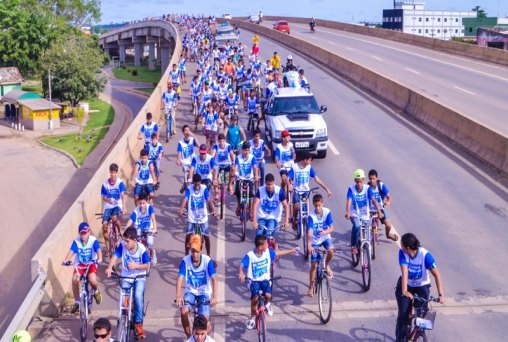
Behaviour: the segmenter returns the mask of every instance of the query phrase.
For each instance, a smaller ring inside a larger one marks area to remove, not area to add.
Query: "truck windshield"
[[[319,107],[314,97],[312,96],[306,96],[302,97],[278,98],[274,101],[274,105],[272,113],[275,115],[291,114],[314,113],[320,113]]]

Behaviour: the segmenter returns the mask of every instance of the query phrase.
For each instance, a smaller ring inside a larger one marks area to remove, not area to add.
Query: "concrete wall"
[[[316,19],[317,29],[324,27],[334,29],[391,40],[454,54],[485,61],[504,65],[508,66],[508,51],[490,48],[486,48],[470,44],[436,39],[388,30],[337,22],[328,20]],[[282,20],[287,20],[290,24],[295,23],[308,24],[309,18],[284,17],[268,16],[264,16],[263,20],[269,21]],[[238,21],[234,20],[235,24]]]
[[[502,172],[508,173],[508,138],[496,132],[485,127],[462,114],[444,106],[425,96],[371,70],[334,54],[330,51],[294,37],[265,27],[237,20],[230,21],[242,28],[257,32],[262,35],[306,56],[328,68],[384,101],[390,105],[400,109],[436,131],[452,140],[477,158]]]
[[[77,228],[80,222],[85,221],[89,222],[95,236],[99,236],[101,224],[94,214],[102,212],[102,206],[100,192],[101,185],[109,175],[109,165],[114,162],[120,166],[120,177],[126,180],[130,177],[134,163],[139,159],[139,152],[143,146],[143,142],[137,139],[137,133],[145,119],[145,112],[153,112],[154,120],[158,122],[160,115],[160,98],[167,82],[169,69],[163,75],[157,87],[125,133],[119,140],[90,181],[64,216],[32,259],[31,264],[32,279],[36,279],[39,269],[43,269],[48,275],[45,287],[47,294],[41,303],[40,310],[41,315],[57,315],[64,300],[65,293],[70,292],[72,268],[60,266],[72,242],[77,236]],[[171,64],[177,63],[182,49],[180,37],[176,28],[172,27],[175,36],[176,46],[172,56]],[[132,192],[129,186],[128,190]]]

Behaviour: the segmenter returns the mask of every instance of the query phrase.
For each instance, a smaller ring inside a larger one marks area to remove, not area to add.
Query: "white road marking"
[[[476,94],[472,92],[458,86],[454,86],[454,88],[461,91],[473,96],[476,95]]]
[[[218,282],[218,294],[216,308],[219,311],[223,311],[225,308],[225,294],[226,290],[225,281],[225,274],[226,262],[225,258],[226,248],[225,243],[226,239],[225,234],[225,219],[221,220],[217,219],[218,223],[217,226],[217,230],[216,261],[219,267],[221,267],[225,270],[221,272],[217,272]],[[221,328],[217,330],[218,326],[214,330],[214,338],[217,342],[221,342],[225,341],[225,336],[218,332],[226,332],[226,324],[224,320],[222,323],[220,323]]]
[[[347,50],[352,51],[356,51],[356,49],[350,47],[346,47]]]
[[[328,142],[328,145],[330,149],[334,155],[338,155],[340,154],[339,152],[331,141],[330,139]]]
[[[334,41],[329,41],[329,43],[336,46],[338,44],[334,42],[332,42]]]
[[[492,74],[456,64],[456,62],[447,62],[440,59],[427,56],[423,55],[420,53],[411,52],[404,49],[399,48],[379,43],[372,41],[338,33],[331,29],[327,29],[322,31],[339,37],[360,41],[366,43],[370,45],[375,45],[414,56],[419,57],[439,63],[450,66],[465,70],[485,76],[497,79],[503,81],[508,82],[508,78],[502,77]],[[467,57],[459,56],[450,56],[470,64],[471,62]],[[490,67],[496,67],[489,64],[473,61],[475,63]],[[430,52],[438,54],[439,52],[428,49],[425,49]],[[441,55],[451,57],[445,53],[441,53]],[[393,42],[401,45],[404,43]]]
[[[377,56],[373,55],[371,55],[371,58],[375,59],[379,61],[382,61],[383,59]]]
[[[421,73],[415,70],[410,68],[406,68],[406,70],[418,75],[421,75]]]

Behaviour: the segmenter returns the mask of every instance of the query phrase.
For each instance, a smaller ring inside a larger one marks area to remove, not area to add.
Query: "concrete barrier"
[[[145,113],[152,112],[155,122],[159,120],[161,112],[160,108],[161,94],[166,88],[170,67],[173,63],[177,63],[182,49],[181,41],[177,29],[173,26],[176,44],[168,69],[164,73],[155,90],[147,101],[130,126],[114,147],[68,211],[63,217],[31,260],[32,280],[36,279],[40,269],[47,273],[47,278],[45,286],[46,295],[41,302],[39,313],[44,316],[54,316],[58,315],[66,293],[71,289],[71,278],[72,270],[68,267],[61,266],[72,242],[78,235],[77,228],[80,222],[85,221],[89,222],[95,236],[99,236],[101,224],[99,220],[95,217],[95,213],[102,212],[102,203],[100,195],[101,185],[109,175],[109,165],[116,162],[119,166],[121,178],[128,183],[132,172],[134,163],[139,159],[139,152],[143,146],[143,142],[137,139],[137,133],[142,124],[146,120]]]
[[[508,138],[495,131],[484,126],[470,118],[450,108],[444,106],[427,97],[367,68],[339,56],[330,51],[289,35],[268,28],[242,21],[232,20],[233,24],[245,29],[256,32],[312,59],[352,82],[357,86],[394,107],[402,110],[427,126],[452,140],[475,157],[501,172],[508,173]]]
[[[390,30],[363,26],[320,19],[316,19],[317,28],[322,27],[345,31],[399,42],[436,50],[452,54],[459,55],[475,59],[489,62],[508,66],[508,51],[499,49],[482,47],[465,43],[455,42],[414,35]],[[310,18],[263,16],[265,21],[287,20],[290,23],[307,24]]]

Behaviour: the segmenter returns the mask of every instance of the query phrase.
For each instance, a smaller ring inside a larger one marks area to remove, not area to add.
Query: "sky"
[[[361,0],[354,3],[342,0],[216,0],[101,0],[102,16],[101,23],[105,24],[115,22],[121,22],[142,19],[149,16],[158,16],[169,13],[210,14],[220,16],[224,13],[230,13],[234,16],[244,16],[257,14],[261,10],[266,15],[279,15],[303,17],[312,17],[347,22],[381,22],[382,10],[393,8],[393,0]],[[504,17],[508,15],[508,0],[426,0],[424,9],[433,10],[470,10],[477,5],[484,9],[489,16],[497,16]]]

